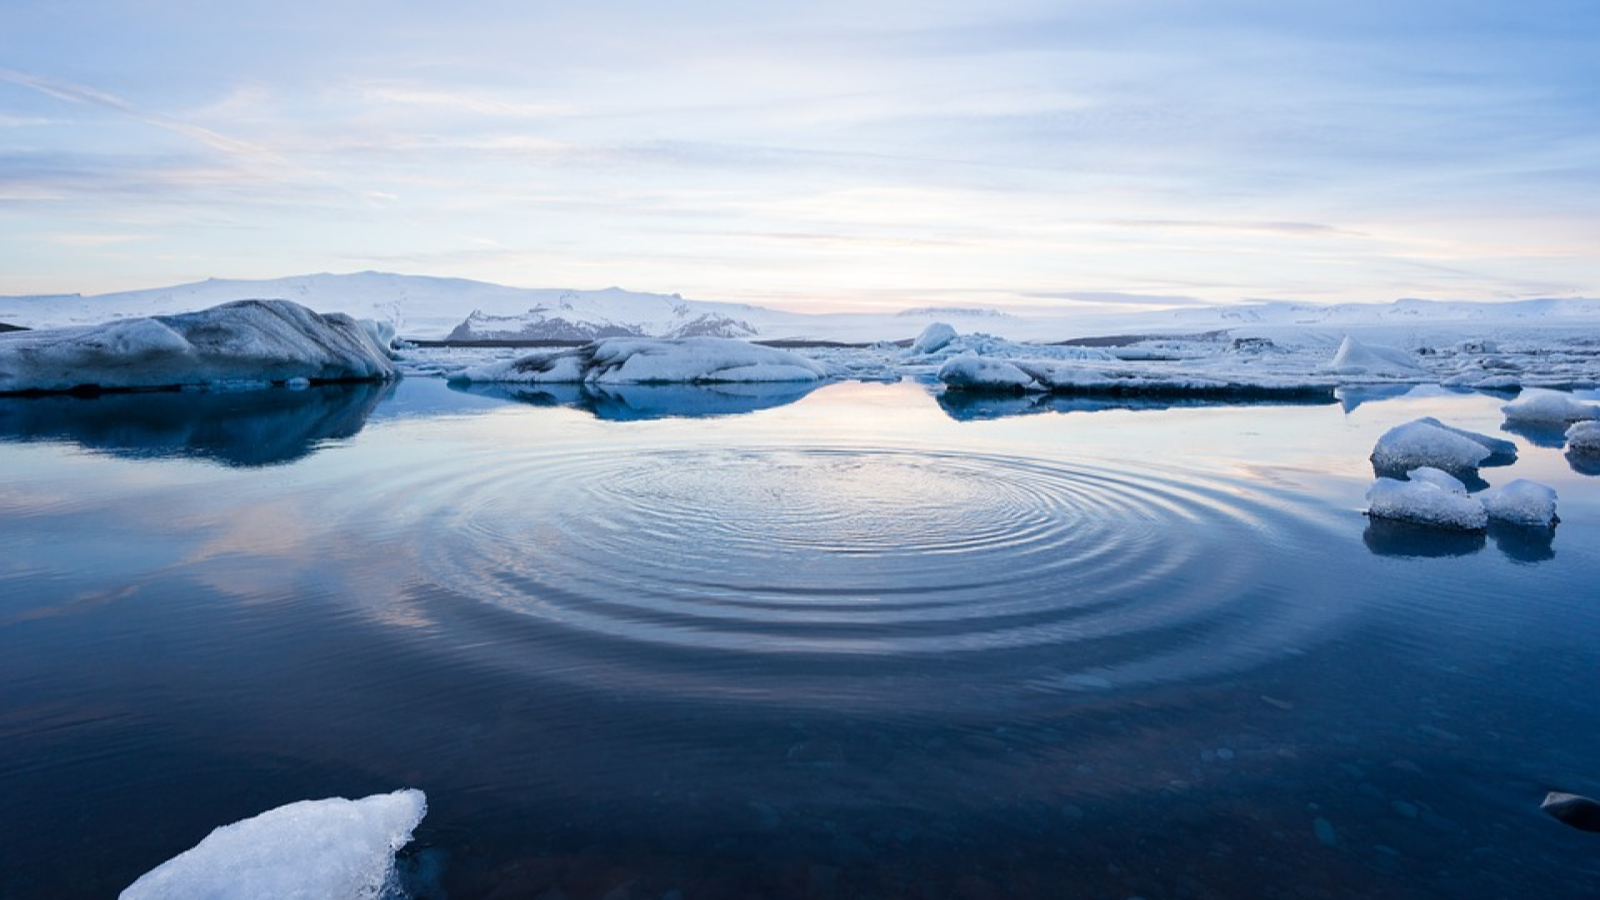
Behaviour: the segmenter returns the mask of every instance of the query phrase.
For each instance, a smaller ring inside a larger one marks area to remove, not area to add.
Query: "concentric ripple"
[[[413,547],[422,580],[436,588],[436,615],[453,618],[452,605],[476,608],[451,628],[485,630],[494,644],[537,672],[644,687],[813,700],[844,697],[906,703],[904,691],[949,703],[953,695],[1098,689],[1190,677],[1280,654],[1337,615],[1314,586],[1277,578],[1273,559],[1318,536],[1319,528],[1272,495],[1217,478],[1106,462],[1059,462],[1014,455],[870,448],[677,448],[609,454],[527,450],[496,453],[490,465],[407,488],[411,516],[424,524]]]

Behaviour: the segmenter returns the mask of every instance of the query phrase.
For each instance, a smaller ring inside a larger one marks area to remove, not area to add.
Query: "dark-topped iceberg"
[[[120,320],[94,326],[0,333],[0,394],[172,388],[388,380],[397,374],[386,349],[375,340],[378,332],[343,314],[321,314],[286,300],[243,300],[189,313]]]

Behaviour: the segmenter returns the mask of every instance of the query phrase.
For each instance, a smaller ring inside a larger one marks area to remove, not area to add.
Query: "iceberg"
[[[1369,516],[1443,528],[1467,531],[1481,531],[1487,528],[1488,516],[1483,504],[1468,495],[1463,484],[1448,473],[1432,467],[1420,467],[1407,473],[1407,481],[1380,476],[1368,491]]]
[[[912,343],[908,352],[915,355],[928,355],[936,352],[948,345],[958,337],[957,332],[952,326],[941,322],[936,322],[927,326]]]
[[[1330,371],[1343,375],[1352,376],[1366,375],[1387,378],[1429,378],[1428,374],[1417,363],[1410,353],[1396,348],[1365,344],[1346,334],[1328,367]]]
[[[938,370],[936,377],[950,389],[1016,393],[1047,390],[1046,386],[1039,383],[1034,377],[1012,362],[1002,359],[994,359],[968,354],[949,359]]]
[[[119,895],[120,900],[354,900],[377,900],[393,877],[395,852],[411,840],[412,832],[426,813],[426,798],[421,790],[406,789],[353,801],[344,798],[298,801],[214,830],[197,845],[145,874]]]
[[[1516,458],[1516,447],[1511,442],[1444,425],[1436,419],[1428,417],[1397,426],[1384,433],[1375,444],[1370,459],[1377,474],[1391,477],[1423,466],[1460,474],[1470,472],[1481,466],[1509,462]]]
[[[1535,425],[1565,425],[1573,422],[1600,419],[1600,406],[1582,403],[1566,392],[1546,389],[1531,388],[1523,391],[1519,397],[1501,407],[1507,422]]]
[[[1587,420],[1574,423],[1565,431],[1565,438],[1570,452],[1580,454],[1600,454],[1600,421],[1592,420]]]
[[[661,384],[818,381],[830,375],[824,364],[792,352],[735,339],[702,337],[678,339],[607,339],[569,350],[527,355],[514,360],[464,369],[449,376],[451,382]]]
[[[342,314],[322,314],[285,300],[244,300],[189,313],[122,320],[94,326],[8,332],[0,336],[0,394],[278,384],[392,379],[397,374],[386,349],[373,341],[379,333]]]
[[[1548,486],[1523,479],[1517,479],[1503,486],[1483,493],[1478,497],[1490,519],[1514,525],[1547,528],[1555,525],[1559,520],[1556,514],[1557,492]]]

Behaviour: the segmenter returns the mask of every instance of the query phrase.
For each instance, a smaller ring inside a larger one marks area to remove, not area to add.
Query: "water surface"
[[[1597,668],[1600,485],[1547,440],[1515,435],[1522,457],[1484,480],[1536,479],[1560,491],[1562,522],[1553,534],[1507,528],[1465,537],[1369,523],[1361,513],[1372,444],[1387,427],[1422,416],[1499,434],[1499,398],[1422,389],[1399,397],[1345,396],[1343,404],[1132,408],[1070,402],[955,402],[920,384],[838,384],[807,391],[455,392],[434,379],[409,379],[392,388],[3,402],[0,412],[0,726],[0,897],[104,897],[223,824],[296,799],[422,787],[431,803],[408,862],[420,895],[459,897],[1351,897],[1584,897],[1600,873],[1600,842],[1538,813],[1546,789],[1600,794],[1600,714],[1590,699]]]

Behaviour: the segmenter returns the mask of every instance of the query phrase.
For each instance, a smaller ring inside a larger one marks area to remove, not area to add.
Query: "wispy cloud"
[[[258,165],[287,166],[288,162],[267,148],[163,115],[143,110],[114,95],[89,87],[0,68],[0,80],[28,88],[58,99],[77,104],[91,105],[119,113],[142,123],[181,135],[249,163]]]

